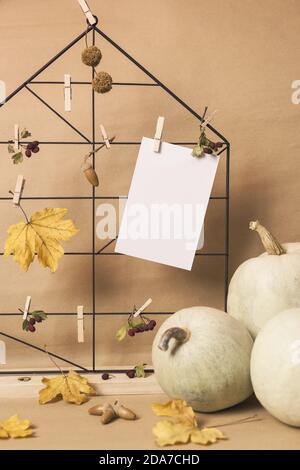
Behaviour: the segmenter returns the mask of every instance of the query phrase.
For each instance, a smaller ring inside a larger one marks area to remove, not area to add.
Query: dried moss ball
[[[102,56],[102,54],[100,50],[97,46],[91,46],[83,50],[81,57],[82,57],[82,61],[85,65],[94,67],[98,65],[100,63]]]
[[[97,73],[94,79],[93,80],[92,85],[95,92],[100,93],[105,93],[109,92],[112,88],[112,77],[106,72],[100,71],[102,72]]]

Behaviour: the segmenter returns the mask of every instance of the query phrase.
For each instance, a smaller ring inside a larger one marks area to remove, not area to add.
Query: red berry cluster
[[[106,373],[103,373],[101,377],[102,377],[102,380],[108,380],[110,378],[110,374]]]
[[[39,143],[38,141],[34,141],[27,144],[25,153],[26,157],[30,158],[32,155],[32,153],[38,153],[40,149],[39,148]]]
[[[209,145],[203,148],[204,153],[208,154],[212,154],[214,152],[212,151],[216,151],[224,145],[224,143],[220,142],[215,143],[211,141],[207,144]]]
[[[153,330],[154,329],[156,325],[156,321],[154,320],[149,320],[144,317],[142,318],[144,322],[136,326],[132,327],[128,329],[128,335],[132,337],[136,335],[135,334]]]
[[[129,378],[133,378],[136,377],[136,370],[134,369],[127,371],[126,374]]]
[[[132,369],[127,371],[126,374],[130,379],[135,377],[140,378],[146,377],[146,373],[145,368],[146,364],[144,363],[142,364],[137,365]]]
[[[28,313],[27,318],[23,321],[23,325],[22,326],[24,331],[35,332],[36,330],[36,323],[40,323],[46,319],[47,317],[46,313],[43,311],[35,311],[31,313]]]

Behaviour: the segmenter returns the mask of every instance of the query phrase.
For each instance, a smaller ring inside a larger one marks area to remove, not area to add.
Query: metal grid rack
[[[40,81],[35,79],[90,32],[92,36],[92,44],[95,44],[96,33],[98,34],[134,64],[154,82],[152,83],[115,82],[112,86],[150,86],[159,87],[167,93],[202,123],[202,117],[135,59],[101,30],[97,26],[98,20],[95,16],[96,22],[93,26],[88,25],[87,29],[77,37],[9,95],[0,107],[2,107],[21,91],[25,89],[77,133],[83,139],[79,141],[41,141],[40,144],[55,145],[90,145],[93,151],[103,141],[96,141],[95,118],[95,94],[93,88],[91,94],[91,107],[92,141],[88,138],[36,93],[32,90],[31,85],[38,84],[56,85],[65,83],[60,81]],[[90,196],[72,196],[22,197],[23,200],[90,200],[92,204],[92,252],[66,252],[65,255],[75,256],[80,255],[91,257],[92,282],[92,311],[83,315],[92,317],[92,364],[90,368],[84,367],[68,359],[4,332],[0,330],[0,336],[17,342],[40,352],[49,354],[53,357],[63,361],[79,372],[90,373],[100,373],[104,372],[124,373],[124,369],[96,369],[96,317],[104,315],[129,315],[131,312],[96,312],[96,257],[107,255],[121,255],[117,253],[106,252],[102,251],[109,246],[114,240],[112,240],[96,252],[95,233],[95,205],[97,200],[106,199],[119,199],[119,196],[96,196],[94,186]],[[219,154],[226,153],[225,195],[213,197],[209,199],[225,200],[224,252],[196,253],[196,256],[218,256],[224,258],[224,306],[225,312],[227,305],[229,252],[229,220],[230,160],[230,144],[226,138],[212,126],[208,124],[208,128],[225,144]],[[57,373],[57,371],[41,370],[24,370],[18,371],[0,370],[0,375],[45,374]],[[111,145],[140,145],[140,142],[126,141],[114,141]],[[67,316],[77,315],[73,312],[65,313],[53,312],[48,315]],[[12,312],[0,313],[0,316],[19,316],[20,313]],[[72,81],[72,84],[85,85],[91,85],[90,81]],[[178,145],[195,145],[195,142],[171,142]],[[151,315],[171,314],[175,312],[147,312]],[[13,197],[0,197],[0,200],[8,201]],[[95,154],[93,154],[92,163],[95,168]],[[95,71],[93,67],[91,79],[94,79]],[[0,141],[0,144],[8,144],[8,141]]]

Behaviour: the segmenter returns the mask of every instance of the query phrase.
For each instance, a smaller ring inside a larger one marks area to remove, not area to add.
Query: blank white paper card
[[[162,142],[159,154],[153,151],[153,139],[144,137],[142,140],[122,220],[116,245],[115,252],[184,269],[191,270],[196,249],[203,244],[198,242],[203,238],[203,224],[219,161],[219,157],[208,155],[198,158],[192,156],[189,148]]]

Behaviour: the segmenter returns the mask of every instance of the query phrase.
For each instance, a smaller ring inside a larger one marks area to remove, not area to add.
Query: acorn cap
[[[93,89],[98,93],[102,93],[101,94],[109,92],[112,88],[112,79],[111,75],[106,72],[100,71],[102,72],[96,73],[95,77],[92,82]]]
[[[83,163],[82,163],[81,167],[82,171],[86,171],[88,169],[93,168],[92,164],[89,162],[85,162]]]
[[[98,65],[100,63],[102,56],[102,54],[100,50],[97,46],[90,46],[83,50],[81,55],[82,61],[85,65],[94,67]]]

